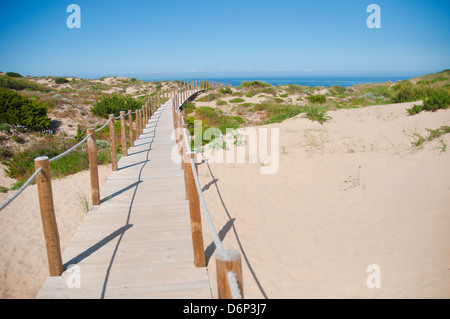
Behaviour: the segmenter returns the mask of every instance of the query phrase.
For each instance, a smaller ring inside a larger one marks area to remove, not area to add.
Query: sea
[[[181,78],[177,79],[175,78],[171,79],[165,78],[157,79],[159,78],[149,78],[145,77],[135,77],[138,79],[144,81],[173,80],[179,80],[191,82],[197,80],[205,80],[223,83],[230,84],[234,87],[240,86],[242,82],[256,80],[268,83],[274,86],[283,85],[295,84],[303,86],[318,87],[330,87],[336,85],[343,87],[350,87],[358,84],[373,83],[395,82],[411,78],[411,76],[325,76],[303,77],[228,77],[206,78],[198,79],[200,78]]]

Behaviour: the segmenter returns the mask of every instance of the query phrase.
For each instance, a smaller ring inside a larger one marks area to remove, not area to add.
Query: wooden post
[[[144,125],[145,127],[148,122],[148,110],[147,103],[144,107],[144,123],[145,123]]]
[[[97,153],[95,136],[95,132],[93,128],[89,128],[91,129],[87,129],[87,135],[91,134],[87,141],[88,149],[89,161],[90,173],[91,183],[91,187],[92,205],[100,205],[100,198],[99,179],[98,174]]]
[[[122,152],[123,156],[127,156],[127,145],[126,132],[125,113],[124,111],[120,111],[121,119],[120,117],[121,129],[121,136]]]
[[[140,124],[140,134],[143,134],[144,121],[143,110],[141,109],[139,110]]]
[[[143,133],[146,126],[146,122],[145,111],[144,109],[141,109],[142,123],[142,129],[141,127],[142,133]]]
[[[130,143],[130,147],[134,147],[133,127],[132,112],[131,110],[130,110],[128,110],[129,115],[128,116],[129,134]]]
[[[139,112],[140,111],[136,110],[136,115],[135,113],[136,121],[136,139],[139,139],[140,135],[140,123]]]
[[[117,171],[118,169],[117,163],[116,144],[115,125],[114,114],[110,114],[109,117],[111,120],[109,124],[109,130],[110,136],[111,142],[110,140],[111,157],[111,161],[112,171]]]
[[[35,169],[42,167],[42,171],[37,175],[36,179],[40,206],[41,217],[43,228],[46,245],[48,261],[50,276],[59,276],[63,273],[63,268],[59,236],[55,214],[53,200],[51,180],[51,175],[48,157],[41,157],[35,158]]]
[[[189,144],[189,139],[187,142],[185,139],[185,134],[184,136],[185,128],[187,131],[187,124],[182,124],[180,129],[181,131],[181,135],[180,154],[181,158],[184,159],[185,157],[185,153],[191,150],[189,148],[188,150],[186,144]],[[186,164],[184,160],[182,160],[181,163],[181,169],[183,169],[185,176],[185,180],[186,178]],[[187,183],[185,183],[185,186],[186,200],[188,200],[188,192]]]
[[[176,108],[172,108],[173,124],[174,124],[175,134],[175,139],[176,137],[176,127],[177,129],[176,124],[176,120],[175,116]]]
[[[144,124],[147,123],[146,118],[147,118],[146,115],[146,110],[145,105],[142,109],[142,115],[143,125],[143,129],[144,129],[146,125]]]
[[[186,181],[188,185],[188,193],[190,213],[191,227],[191,231],[193,246],[194,259],[194,263],[196,267],[205,267],[206,263],[204,249],[200,208],[199,196],[197,190],[190,160],[194,154],[187,153],[188,149],[185,152],[186,170],[185,168],[186,177]]]
[[[237,281],[240,292],[242,298],[244,298],[243,282],[242,271],[242,266],[240,253],[235,250],[226,250],[222,251],[218,251],[216,254],[216,270],[218,293],[218,299],[233,299],[227,276],[228,271],[233,271],[236,276]]]

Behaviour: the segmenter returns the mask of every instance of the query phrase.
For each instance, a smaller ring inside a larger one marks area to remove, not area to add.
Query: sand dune
[[[450,154],[443,151],[443,144],[450,145],[450,134],[425,144],[423,149],[414,148],[411,143],[416,138],[415,133],[427,136],[426,128],[433,129],[450,124],[450,110],[408,116],[406,111],[414,102],[329,112],[332,120],[324,125],[299,117],[265,127],[276,127],[280,129],[280,163],[278,173],[271,175],[260,175],[261,164],[223,164],[215,163],[199,165],[199,174],[209,209],[226,248],[240,250],[243,260],[245,298],[450,298]],[[367,279],[374,271],[367,272],[367,267],[373,264],[380,266],[380,288],[368,288]],[[212,285],[215,286],[215,264],[213,255],[208,266]],[[205,246],[211,243],[210,231],[203,217]]]

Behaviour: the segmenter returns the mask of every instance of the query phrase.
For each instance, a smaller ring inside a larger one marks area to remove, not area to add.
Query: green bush
[[[226,134],[227,129],[235,129],[240,127],[245,121],[239,116],[231,116],[223,114],[223,112],[210,107],[200,107],[196,109],[196,117],[190,116],[185,118],[185,121],[188,126],[189,132],[193,135],[195,135],[194,128],[194,120],[202,120],[202,133],[209,128],[216,128],[220,130],[222,134]],[[210,141],[202,140],[202,146]],[[200,134],[200,132],[197,133]]]
[[[310,102],[315,103],[322,104],[326,102],[326,97],[327,96],[318,94],[319,95],[312,95],[307,97],[307,98]]]
[[[407,110],[410,115],[414,115],[419,113],[424,110],[427,111],[432,111],[432,112],[436,111],[440,109],[447,109],[450,105],[450,94],[444,91],[440,91],[433,94],[429,97],[429,98],[425,100],[423,106],[419,105],[415,105],[411,108]]]
[[[427,111],[435,111],[439,109],[446,109],[449,107],[450,103],[450,95],[449,93],[444,91],[440,91],[435,93],[428,98],[428,99],[424,101],[423,109]]]
[[[27,89],[35,91],[48,92],[52,91],[51,90],[50,88],[44,85],[38,84],[28,80],[27,79],[10,77],[3,75],[1,76],[0,77],[0,88],[6,88],[16,90],[22,90]]]
[[[245,102],[245,100],[241,98],[236,98],[229,101],[231,103],[240,103]]]
[[[407,109],[407,110],[410,115],[414,115],[419,113],[422,112],[423,108],[423,106],[421,105],[415,105],[411,108]]]
[[[268,83],[259,81],[243,81],[240,86],[242,88],[250,88],[248,87],[254,88],[271,87],[272,85]]]
[[[318,108],[310,107],[308,107],[306,112],[305,115],[307,118],[313,121],[317,121],[321,124],[330,120],[332,118],[331,117],[327,115],[325,110],[319,110]]]
[[[140,109],[144,105],[144,101],[140,101],[133,98],[129,96],[123,96],[114,94],[111,96],[106,96],[101,99],[101,101],[95,102],[91,110],[92,114],[98,116],[105,118],[109,118],[109,114],[114,114],[116,117],[120,115],[120,111],[124,111],[126,114],[128,110],[136,111],[134,110]]]
[[[78,142],[74,140],[70,140],[62,142],[54,138],[48,138],[44,143],[34,144],[30,148],[15,153],[9,160],[5,161],[6,167],[5,171],[10,178],[14,178],[23,181],[29,178],[34,172],[34,158],[41,156],[46,156],[50,158],[57,156],[70,148]],[[50,168],[52,177],[61,177],[76,173],[89,168],[89,158],[87,150],[87,143],[76,149],[72,152],[54,162],[50,163]],[[109,143],[107,146],[104,141],[97,141],[98,151],[98,164],[108,164],[110,159]]]
[[[441,88],[429,85],[414,85],[408,81],[403,81],[393,86],[394,93],[393,93],[391,98],[391,102],[396,103],[410,102],[413,101],[424,100],[432,96],[437,93],[441,92]],[[450,90],[444,91],[448,94],[450,94]]]
[[[7,76],[15,78],[21,78],[24,77],[20,74],[15,72],[7,72],[6,75]]]
[[[41,130],[48,127],[50,123],[50,119],[47,115],[47,107],[40,102],[23,96],[12,90],[0,88],[0,123],[7,123],[11,125],[22,125],[27,127],[28,129],[36,131]]]
[[[206,102],[214,101],[215,100],[221,97],[221,94],[219,93],[211,93],[207,95],[206,95],[203,97],[199,99],[199,101]]]
[[[303,112],[305,108],[294,105],[281,104],[274,102],[263,102],[263,103],[255,105],[254,108],[255,111],[266,111],[266,119],[265,124],[279,123],[285,120],[293,117]]]
[[[233,93],[231,89],[228,87],[224,88],[221,88],[220,91],[222,94],[231,94]]]
[[[184,110],[186,114],[189,114],[195,111],[196,107],[193,103],[189,102],[185,102],[182,107],[182,110]]]
[[[60,77],[58,78],[57,78],[53,81],[57,84],[62,84],[67,83],[70,81],[65,78]]]

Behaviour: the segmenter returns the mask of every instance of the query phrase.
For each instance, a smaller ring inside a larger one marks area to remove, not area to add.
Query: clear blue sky
[[[224,72],[235,74],[246,72],[287,72],[299,75],[331,74],[339,75],[360,74],[424,74],[450,68],[450,0],[343,0],[271,0],[195,0],[76,0],[62,1],[0,0],[0,72],[14,71],[24,75],[87,76],[145,74],[151,73]],[[381,29],[369,29],[366,24],[367,16],[366,8],[371,2],[381,7]],[[73,3],[81,6],[81,29],[69,29],[66,24],[68,5]]]

